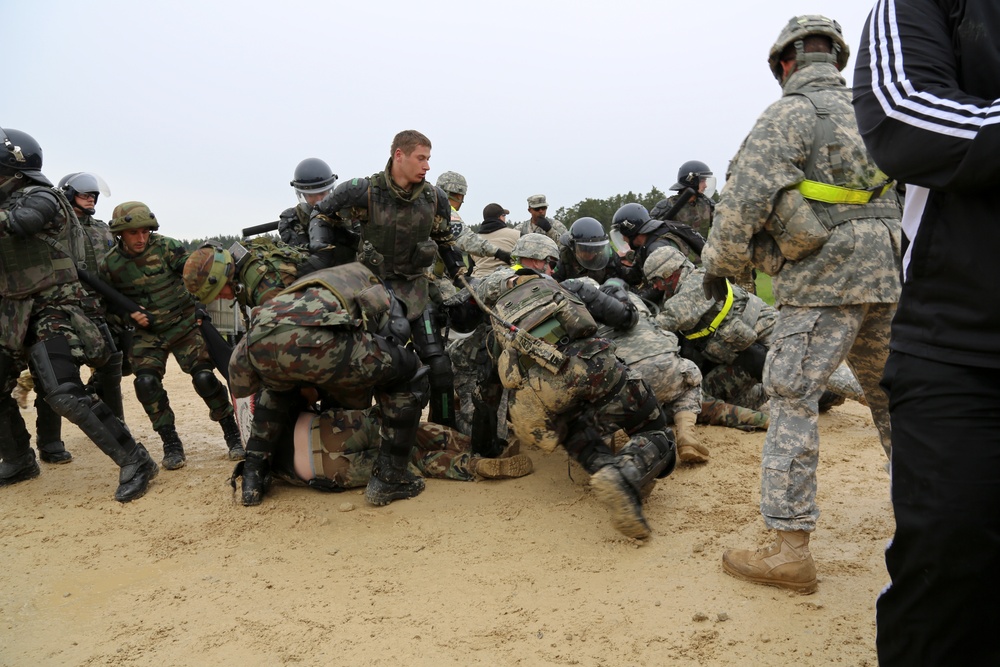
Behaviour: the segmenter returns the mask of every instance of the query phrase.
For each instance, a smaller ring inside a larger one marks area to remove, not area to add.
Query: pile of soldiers
[[[20,371],[28,365],[39,395],[36,440],[43,462],[70,461],[57,432],[61,417],[78,425],[121,469],[115,499],[127,503],[143,494],[159,469],[125,424],[120,389],[123,365],[134,377],[135,393],[163,442],[163,469],[185,466],[185,454],[162,382],[167,356],[172,353],[221,427],[228,458],[238,462],[230,481],[245,506],[259,505],[276,478],[328,492],[363,485],[367,501],[377,507],[422,493],[425,475],[461,479],[517,477],[531,472],[531,459],[518,448],[562,449],[590,475],[590,486],[621,534],[638,540],[652,535],[642,507],[655,484],[681,464],[706,464],[712,456],[695,431],[698,420],[746,429],[769,428],[780,439],[815,430],[815,412],[845,399],[870,397],[873,374],[866,372],[864,392],[846,365],[858,326],[825,347],[822,366],[796,381],[779,363],[816,320],[816,306],[838,305],[779,296],[779,311],[755,295],[753,266],[770,269],[778,291],[782,276],[825,252],[798,254],[790,217],[766,229],[740,232],[724,197],[715,223],[714,177],[706,164],[691,160],[680,167],[674,195],[649,211],[636,202],[620,207],[607,228],[595,218],[580,217],[567,228],[549,216],[545,195],[527,197],[529,221],[509,226],[503,205],[488,204],[477,233],[458,214],[469,187],[464,177],[452,170],[427,183],[431,141],[413,129],[396,134],[384,170],[339,184],[328,163],[313,157],[299,163],[291,183],[300,200],[275,226],[281,241],[261,236],[227,248],[211,243],[189,253],[175,240],[157,233],[160,223],[147,204],[131,201],[115,206],[110,227],[91,218],[104,184],[92,174],[71,174],[56,188],[41,174],[42,150],[27,133],[6,129],[0,165],[0,310],[6,325],[0,347],[0,487],[31,479],[40,471],[11,391]],[[734,551],[725,558],[726,571],[747,579],[807,591],[815,588],[815,571],[808,550],[808,521],[799,518],[773,524],[780,536],[767,558]],[[246,334],[231,349],[210,326],[204,307],[218,298],[234,299],[246,320]],[[852,208],[833,203],[832,238],[860,220],[899,220],[898,200],[888,197]],[[787,27],[777,52],[811,34],[840,48],[839,26],[820,16]],[[843,67],[838,51],[798,55],[802,73]],[[233,399],[251,399],[254,415],[244,444],[233,415]],[[875,178],[870,163],[844,149],[836,169]],[[808,188],[788,188],[809,212],[828,212]],[[804,183],[828,180],[827,164],[810,160]],[[872,407],[887,454],[890,441],[882,401]],[[765,464],[796,473],[795,453]],[[80,379],[84,363],[94,369],[89,386]],[[842,148],[855,143],[819,133]],[[749,248],[738,248],[740,233],[753,240]],[[804,92],[800,107],[818,104]]]

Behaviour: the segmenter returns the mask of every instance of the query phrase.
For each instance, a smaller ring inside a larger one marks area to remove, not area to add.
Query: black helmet
[[[682,164],[678,171],[677,182],[669,189],[673,191],[678,191],[689,188],[698,191],[699,181],[703,178],[713,177],[713,173],[705,162],[695,160],[691,160]]]
[[[317,158],[308,158],[301,161],[295,169],[293,179],[290,183],[297,193],[306,194],[313,194],[332,189],[338,177],[326,162]]]
[[[647,233],[658,227],[662,223],[650,218],[648,211],[644,206],[638,203],[629,203],[620,207],[613,216],[612,227],[621,233],[621,235],[629,239],[633,238],[638,234]]]
[[[0,165],[21,173],[34,180],[52,186],[51,182],[41,173],[42,163],[42,149],[36,140],[26,133],[19,130],[0,128],[0,138],[5,146],[0,157]]]
[[[106,184],[96,175],[86,172],[77,172],[66,175],[60,180],[58,186],[65,193],[67,198],[72,205],[76,206],[75,197],[79,194],[89,193],[94,195],[94,205],[95,207],[100,194],[110,194]],[[96,212],[93,206],[83,210],[91,216]]]
[[[586,269],[597,270],[604,268],[610,259],[611,251],[608,237],[602,224],[593,217],[582,217],[572,223],[569,232],[568,244],[578,262]]]

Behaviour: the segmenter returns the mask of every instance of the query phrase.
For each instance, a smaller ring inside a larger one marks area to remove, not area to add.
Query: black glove
[[[708,299],[713,299],[717,301],[725,301],[728,292],[727,281],[726,277],[718,276],[709,273],[705,273],[703,281],[704,296]]]
[[[545,217],[543,217],[534,223],[538,228],[546,232],[551,231],[551,222]]]
[[[510,265],[511,258],[511,254],[503,249],[497,249],[494,254],[494,258],[503,262]]]
[[[628,290],[627,285],[624,281],[619,278],[609,278],[600,286],[600,291],[624,303],[629,302]]]

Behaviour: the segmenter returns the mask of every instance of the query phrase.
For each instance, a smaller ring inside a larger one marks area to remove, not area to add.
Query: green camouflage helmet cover
[[[439,187],[447,193],[454,194],[463,195],[467,194],[467,182],[464,176],[454,171],[446,171],[439,176],[436,182],[436,186]]]
[[[214,301],[235,273],[235,262],[230,252],[212,243],[207,243],[191,253],[183,268],[183,280],[186,288],[199,302],[206,305]]]
[[[117,205],[113,211],[109,225],[111,233],[120,233],[125,230],[132,229],[150,228],[155,231],[160,227],[155,216],[146,205],[140,202],[131,201]]]
[[[545,235],[536,233],[530,233],[520,237],[511,251],[511,256],[518,259],[529,258],[543,260],[551,258],[558,259],[559,255],[558,247],[555,241]]]
[[[843,70],[848,62],[850,51],[843,37],[841,26],[835,21],[821,15],[805,15],[791,18],[769,51],[768,65],[776,79],[781,83],[782,77],[781,54],[788,45],[796,44],[796,69],[800,69],[813,63],[828,62],[836,65],[839,70]],[[834,53],[805,53],[801,40],[810,35],[824,35],[831,39]]]
[[[651,281],[656,277],[667,278],[690,262],[680,251],[671,246],[665,246],[657,249],[648,256],[643,264],[643,272],[647,281]]]

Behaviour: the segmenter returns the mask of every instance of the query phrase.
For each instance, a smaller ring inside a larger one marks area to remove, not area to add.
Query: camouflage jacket
[[[567,228],[559,221],[552,218],[546,217],[551,226],[548,232],[533,224],[530,218],[514,227],[520,232],[521,236],[531,233],[537,233],[546,235],[558,244],[563,234],[567,233]]]
[[[86,252],[86,269],[96,275],[102,259],[114,246],[114,238],[107,223],[96,219],[89,215],[78,216],[81,227],[89,242]],[[103,302],[103,298],[88,286],[84,285],[85,289],[98,305],[97,310],[93,312],[88,311],[88,315],[101,318],[107,313]]]
[[[883,215],[849,220],[834,227],[824,246],[798,261],[785,260],[765,227],[780,196],[806,178],[804,171],[816,138],[817,114],[814,105],[798,92],[814,90],[833,119],[843,186],[863,190],[878,185],[879,174],[860,137],[851,103],[851,94],[835,66],[821,62],[794,72],[785,83],[782,97],[763,112],[731,162],[726,184],[716,209],[711,237],[702,254],[703,266],[714,275],[732,276],[741,274],[749,264],[773,276],[773,290],[777,305],[812,306],[832,306],[866,303],[891,303],[898,300],[900,289],[900,212],[895,196],[882,202]],[[815,169],[824,175],[823,182],[837,183],[828,150],[820,150]],[[851,205],[831,203],[830,207],[842,213]]]
[[[703,194],[698,193],[677,212],[672,219],[689,225],[707,239],[709,234],[714,213],[715,203]],[[665,215],[674,205],[680,195],[676,194],[657,203],[650,212],[650,217],[659,220],[666,220]]]
[[[301,203],[284,211],[279,215],[278,232],[281,240],[286,244],[305,247],[309,247],[309,228],[312,206],[305,203]]]
[[[140,255],[132,257],[126,254],[120,242],[105,257],[100,266],[101,277],[107,282],[148,311],[153,317],[153,323],[149,329],[153,334],[180,333],[195,327],[196,300],[186,289],[182,278],[184,265],[189,254],[177,240],[154,233],[150,235],[148,245]]]
[[[714,362],[721,363],[731,363],[737,354],[759,340],[767,340],[777,320],[777,310],[733,283],[733,303],[725,317],[717,326],[715,331],[692,339],[692,343]],[[675,292],[664,299],[655,320],[657,325],[668,331],[691,335],[706,331],[724,307],[723,303],[705,297],[703,287],[704,269],[689,266],[684,267]]]

